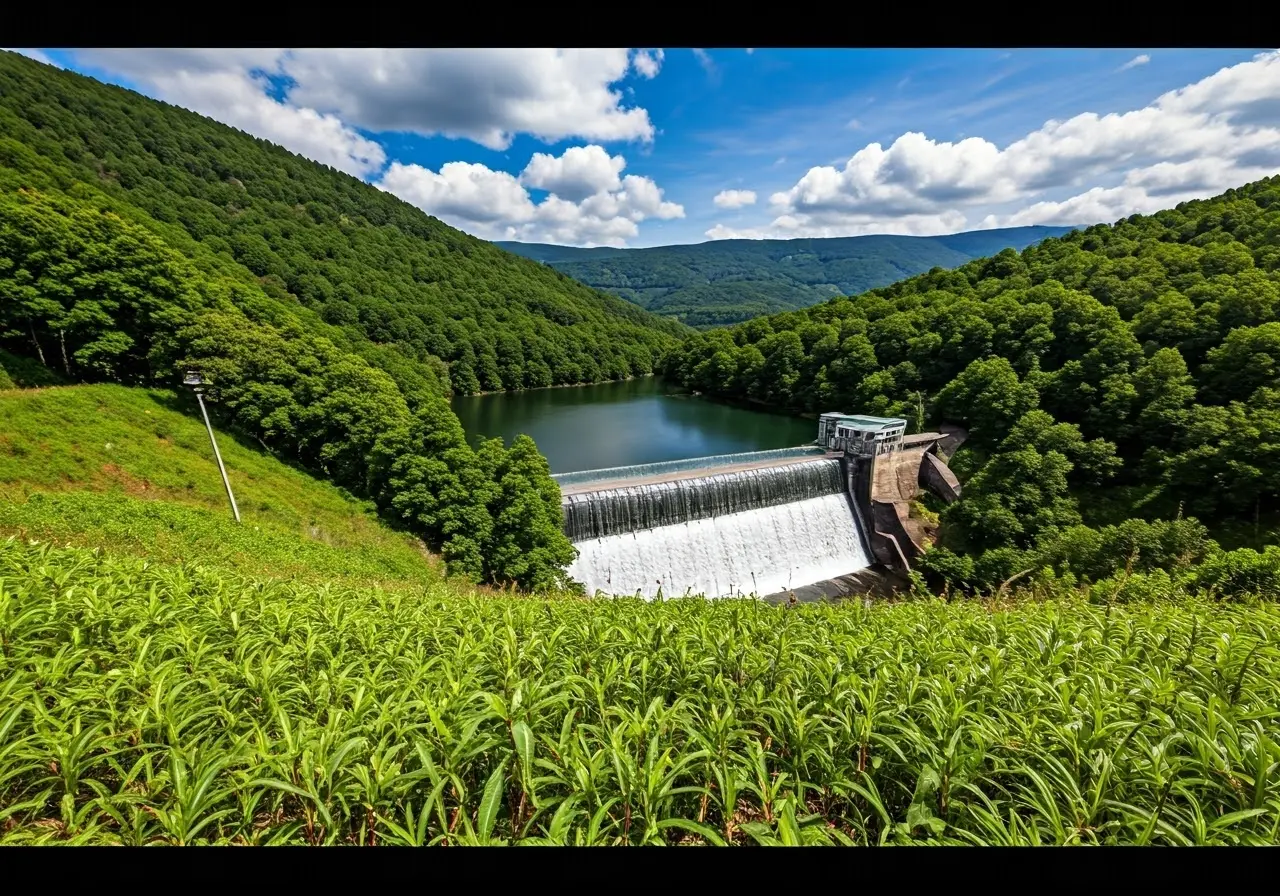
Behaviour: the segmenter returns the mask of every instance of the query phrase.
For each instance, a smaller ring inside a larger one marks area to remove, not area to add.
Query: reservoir
[[[759,410],[736,407],[685,394],[656,376],[628,381],[453,398],[452,405],[470,439],[499,436],[509,443],[518,433],[531,436],[555,473],[637,465],[691,458],[788,448],[814,442],[817,422]]]

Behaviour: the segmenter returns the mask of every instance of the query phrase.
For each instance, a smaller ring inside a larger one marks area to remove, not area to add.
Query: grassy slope
[[[192,402],[173,393],[108,385],[0,391],[0,536],[11,534],[136,554],[163,561],[193,559],[249,574],[318,580],[409,581],[438,576],[434,563],[413,539],[387,529],[375,518],[371,507],[223,432],[217,437],[242,517],[242,525],[233,522],[204,426]]]
[[[993,255],[1007,247],[1021,249],[1041,239],[1070,231],[1068,227],[1023,227],[970,232],[936,237],[880,235],[823,239],[769,240],[732,240],[641,249],[579,249],[553,245],[498,242],[506,250],[546,263],[586,284],[615,293],[658,314],[675,317],[696,325],[719,323],[816,304],[835,295],[852,295],[939,267],[956,267],[978,257]]]

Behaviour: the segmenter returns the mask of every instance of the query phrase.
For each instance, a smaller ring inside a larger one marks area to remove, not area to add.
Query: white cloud
[[[0,48],[0,49],[22,55],[44,64],[52,66],[56,68],[62,68],[62,66],[51,58],[44,51],[34,48]]]
[[[1162,95],[1144,108],[1122,113],[1083,113],[1065,121],[1052,121],[1003,148],[979,136],[946,143],[916,132],[905,133],[887,148],[873,142],[853,154],[842,167],[812,167],[794,186],[772,194],[773,223],[752,233],[782,237],[843,235],[872,232],[941,233],[964,227],[969,212],[1018,203],[1022,209],[1003,216],[988,215],[982,222],[986,227],[1031,223],[1091,224],[1168,207],[1184,199],[1204,197],[1280,170],[1280,52],[1269,52]],[[1073,194],[1088,183],[1118,177],[1124,181],[1118,186],[1098,186]],[[713,228],[711,238],[747,232]]]
[[[647,79],[652,79],[659,73],[664,56],[663,48],[648,50],[637,50],[632,60],[632,65],[638,74]]]
[[[893,234],[915,236],[926,236],[954,233],[965,229],[967,220],[964,214],[952,210],[935,215],[904,215],[889,219],[872,216],[850,217],[830,226],[817,225],[792,215],[778,216],[766,227],[735,228],[718,223],[704,233],[710,240],[731,239],[783,239],[837,237],[873,234]]]
[[[1123,71],[1149,63],[1151,58],[1148,54],[1140,54],[1127,62],[1118,69],[1118,71]]]
[[[467,138],[492,149],[508,149],[516,133],[527,133],[550,143],[573,137],[608,141],[653,139],[654,129],[646,109],[621,107],[622,94],[610,87],[624,78],[635,61],[626,48],[612,49],[295,49],[282,62],[283,69],[296,83],[288,95],[295,104],[335,112],[354,125],[375,131],[399,131]],[[656,57],[648,57],[650,66],[656,75]]]
[[[452,162],[442,165],[438,173],[417,165],[393,162],[384,174],[378,186],[445,220],[463,218],[473,224],[501,224],[505,222],[531,220],[536,210],[527,192],[514,175],[506,172],[494,171],[483,165],[464,162]]]
[[[572,202],[579,202],[598,193],[621,189],[620,175],[626,163],[622,156],[612,156],[603,148],[595,144],[568,148],[560,157],[542,153],[534,154],[520,177],[521,183],[534,188],[546,190]]]
[[[734,190],[723,190],[715,196],[713,201],[716,206],[723,209],[736,209],[755,204],[758,195],[752,190]]]
[[[700,64],[708,74],[713,75],[716,73],[716,67],[714,62],[709,53],[704,48],[690,48]]]
[[[504,239],[565,244],[621,246],[638,235],[638,224],[648,219],[684,218],[684,207],[663,199],[662,190],[649,178],[629,174],[619,177],[626,164],[622,156],[611,156],[598,145],[568,148],[560,157],[537,153],[519,177],[481,165],[461,162],[446,163],[437,173],[418,165],[394,162],[376,185],[459,228],[488,239]],[[535,204],[525,185],[550,190],[552,194]]]
[[[655,77],[663,55],[660,50],[632,54],[626,49],[295,49],[169,49],[77,50],[78,61],[125,77],[156,96],[230,124],[351,173],[365,174],[381,169],[380,149],[356,130],[410,132],[470,139],[491,149],[508,149],[515,134],[524,133],[552,142],[574,137],[596,140],[652,140],[655,131],[645,108],[624,108],[622,93],[611,88],[633,69],[642,77]],[[268,96],[264,74],[275,75],[286,85],[281,101]]]
[[[1232,164],[1231,160],[1208,158],[1175,163],[1164,162],[1127,172],[1123,184],[1111,188],[1096,187],[1059,202],[1040,201],[1003,218],[988,216],[992,226],[1020,226],[1034,224],[1067,224],[1111,222],[1133,214],[1150,214],[1183,202],[1214,195],[1247,182],[1275,174],[1280,165],[1280,153],[1275,165],[1258,167],[1243,167]]]
[[[745,48],[746,53],[749,55],[754,53],[755,48]]]

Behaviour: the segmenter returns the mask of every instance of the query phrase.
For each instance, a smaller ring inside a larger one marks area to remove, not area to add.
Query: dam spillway
[[[856,572],[870,565],[865,539],[847,493],[840,461],[821,449],[798,448],[560,475],[565,531],[579,552],[568,573],[591,593],[653,596],[695,594],[717,597],[741,594],[771,594]]]
[[[612,488],[565,496],[562,503],[565,533],[575,542],[723,516],[842,493],[843,485],[838,461],[821,459],[780,466],[773,466]]]

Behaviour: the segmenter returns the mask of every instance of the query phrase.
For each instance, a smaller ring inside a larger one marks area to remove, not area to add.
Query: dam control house
[[[828,449],[853,455],[874,456],[893,452],[903,449],[907,420],[899,418],[886,418],[830,412],[820,415],[817,443]]]

